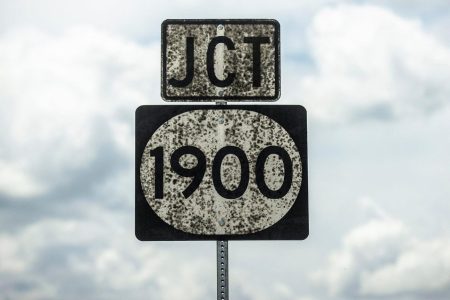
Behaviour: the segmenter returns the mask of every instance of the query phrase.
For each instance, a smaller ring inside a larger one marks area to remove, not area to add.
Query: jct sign
[[[210,101],[216,99],[231,101],[261,101],[276,100],[279,96],[279,55],[279,23],[274,20],[166,20],[162,26],[162,97],[169,101],[195,100],[202,101]]]

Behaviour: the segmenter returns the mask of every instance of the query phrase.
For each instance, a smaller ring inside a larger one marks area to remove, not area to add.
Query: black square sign
[[[300,105],[172,105],[168,106],[140,106],[136,112],[136,137],[135,230],[137,238],[144,241],[155,240],[299,240],[308,237],[308,194],[307,131],[306,110]]]

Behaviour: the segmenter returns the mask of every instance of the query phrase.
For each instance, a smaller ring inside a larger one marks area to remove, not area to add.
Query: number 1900
[[[182,146],[174,151],[170,157],[170,165],[171,169],[180,176],[193,178],[190,184],[186,187],[182,193],[185,198],[190,197],[197,189],[200,185],[204,177],[207,167],[212,167],[212,176],[214,188],[221,197],[228,199],[235,199],[241,197],[247,189],[250,180],[249,171],[255,171],[255,182],[260,192],[266,197],[272,199],[276,199],[284,197],[289,191],[292,185],[293,169],[292,159],[284,148],[277,146],[269,146],[263,149],[258,155],[254,170],[250,170],[249,163],[246,153],[238,147],[234,146],[226,146],[218,150],[212,161],[212,166],[207,166],[207,160],[205,154],[198,148],[194,146]],[[239,183],[235,189],[229,189],[223,185],[221,174],[222,162],[227,155],[232,155],[236,156],[240,164],[240,179]],[[282,160],[284,169],[284,177],[281,186],[277,189],[270,189],[265,180],[265,163],[270,155],[276,155]],[[154,170],[155,182],[155,199],[164,199],[164,148],[161,146],[151,150],[150,155],[155,158],[155,166]],[[197,162],[195,166],[191,168],[183,167],[180,161],[182,156],[190,154],[194,156]]]

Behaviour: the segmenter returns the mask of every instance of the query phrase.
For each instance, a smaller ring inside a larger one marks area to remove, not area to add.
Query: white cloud
[[[0,260],[3,262],[0,266],[0,273],[9,272],[15,273],[22,272],[26,268],[26,264],[23,258],[19,254],[20,249],[15,241],[11,236],[1,235],[0,238]]]
[[[274,278],[272,273],[263,275],[270,277],[269,283],[265,284],[261,282],[261,278],[255,275],[255,269],[249,270],[232,265],[230,278],[231,278],[230,289],[230,299],[266,300],[271,300],[275,299],[280,300],[313,300],[316,298],[309,295],[305,295],[301,292],[298,291],[298,287],[287,284],[283,278]]]
[[[297,1],[281,0],[275,3],[271,0],[251,0],[244,3],[238,0],[222,1],[216,1],[213,6],[209,0],[172,0],[169,5],[166,1],[157,0],[150,2],[143,0],[128,1],[110,0],[99,0],[94,2],[87,0],[67,0],[63,1],[53,0],[43,0],[38,2],[31,0],[6,1],[2,0],[0,4],[2,8],[0,12],[0,32],[5,29],[17,27],[30,26],[48,31],[57,32],[78,25],[91,25],[101,29],[123,34],[130,37],[149,38],[159,34],[160,23],[167,18],[224,18],[265,18],[284,17],[290,14],[295,19],[311,12],[325,3],[330,3],[330,0],[309,0]]]
[[[420,21],[405,19],[384,8],[366,5],[340,5],[335,7],[323,9],[315,16],[308,32],[308,43],[317,68],[315,72],[300,79],[300,89],[295,93],[301,96],[313,117],[327,121],[339,121],[351,119],[374,118],[395,118],[411,115],[415,116],[434,111],[449,103],[448,98],[450,88],[447,83],[450,76],[450,49],[424,29]]]
[[[406,293],[413,293],[421,294],[439,291],[445,291],[450,294],[450,238],[445,237],[424,241],[413,241],[411,247],[399,254],[395,262],[381,267],[372,272],[365,273],[362,277],[360,293],[364,295],[380,295],[382,296]]]
[[[3,191],[5,194],[10,195],[17,197],[27,197],[43,193],[44,191],[44,186],[39,184],[18,166],[10,163],[6,161],[0,161],[0,191]]]
[[[216,269],[213,242],[209,242],[209,252],[197,243],[143,243],[136,240],[128,225],[121,222],[123,218],[122,213],[115,213],[88,205],[88,209],[96,218],[60,218],[41,220],[23,227],[20,231],[12,233],[1,233],[0,238],[0,280],[0,299],[25,299],[29,300],[54,299],[74,300],[79,299],[103,299],[114,300],[147,298],[166,300],[180,299],[189,300],[214,299],[216,290]],[[245,269],[231,261],[231,298],[254,300],[312,300],[316,297],[301,295],[297,286],[287,284],[283,278],[275,278],[269,273],[265,273],[264,277],[272,278],[269,285],[261,284],[257,269]],[[254,253],[255,259],[265,259]]]
[[[327,268],[317,271],[312,277],[314,281],[324,283],[333,295],[349,291],[354,289],[354,285],[358,283],[361,269],[365,268],[370,269],[377,267],[380,262],[392,260],[395,253],[399,251],[404,247],[406,235],[404,225],[395,220],[389,219],[382,219],[380,220],[374,220],[360,227],[353,229],[348,235],[344,237],[342,249],[332,254],[329,259],[329,264]]]
[[[133,118],[135,107],[150,102],[150,96],[158,96],[159,74],[159,45],[141,46],[89,28],[75,28],[60,36],[50,36],[34,30],[9,32],[0,39],[0,96],[3,108],[0,112],[0,124],[2,128],[0,158],[0,165],[7,167],[0,174],[0,193],[13,197],[27,197],[36,196],[52,189],[72,189],[77,183],[77,177],[88,178],[92,170],[113,172],[120,159],[131,159],[133,146]],[[89,189],[88,183],[78,189]]]
[[[343,239],[341,248],[330,255],[327,266],[311,274],[311,279],[317,284],[325,286],[332,296],[342,295],[362,297],[393,296],[398,297],[408,295],[413,298],[420,298],[424,295],[442,295],[450,292],[450,240],[448,236],[435,237],[428,240],[418,239],[401,221],[385,216],[370,221],[350,231]]]
[[[215,289],[214,280],[206,280],[214,275],[214,261],[209,262],[203,257],[192,257],[187,260],[170,250],[146,243],[137,242],[132,233],[124,229],[123,224],[117,222],[118,216],[109,212],[99,210],[97,219],[58,219],[46,220],[31,224],[16,234],[1,234],[0,239],[0,286],[2,290],[0,299],[138,299],[148,298],[168,300],[182,298],[188,300],[209,298]]]

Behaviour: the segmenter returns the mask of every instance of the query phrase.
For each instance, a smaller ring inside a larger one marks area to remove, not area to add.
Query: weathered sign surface
[[[228,239],[304,239],[308,234],[307,167],[306,136],[306,111],[300,106],[194,106],[185,105],[181,106],[141,106],[136,112],[136,236],[142,240],[180,240],[217,239],[224,236]]]
[[[279,23],[275,20],[236,20],[165,20],[162,25],[162,97],[168,101],[208,101],[220,99],[231,101],[266,101],[277,100],[280,94],[279,33]]]

